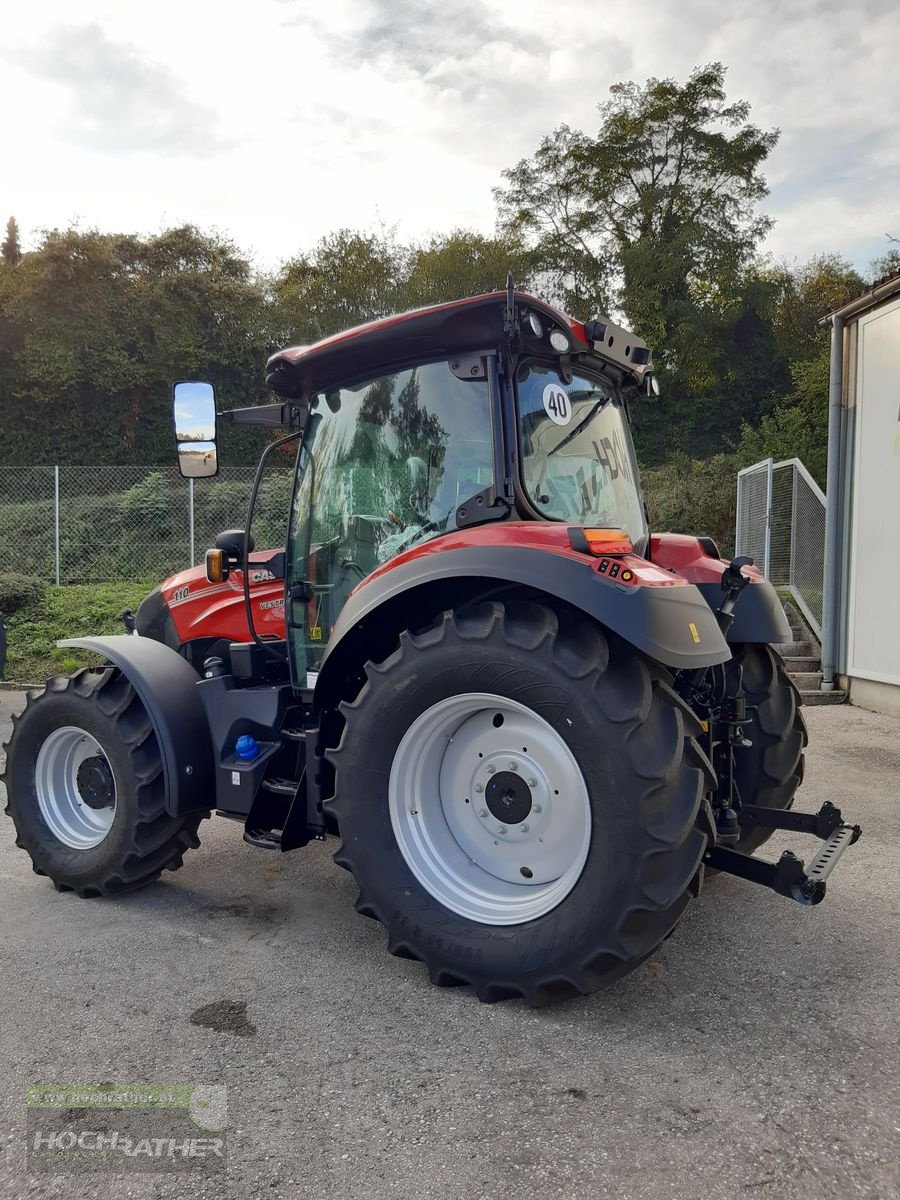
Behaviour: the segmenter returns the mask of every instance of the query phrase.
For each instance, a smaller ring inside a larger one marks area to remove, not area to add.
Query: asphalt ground
[[[729,877],[710,882],[674,936],[641,969],[604,993],[546,1010],[532,1011],[517,1002],[481,1006],[468,991],[432,988],[421,965],[388,957],[381,927],[353,912],[353,880],[331,863],[332,844],[279,856],[245,846],[239,825],[220,819],[203,823],[201,850],[189,854],[184,868],[129,898],[83,902],[34,875],[5,820],[0,841],[0,1120],[5,1136],[0,1192],[5,1197],[293,1197],[352,1200],[498,1197],[637,1200],[751,1197],[893,1197],[900,1196],[898,964],[900,722],[847,706],[810,709],[811,748],[798,807],[813,809],[829,798],[865,830],[832,875],[825,903],[811,910]],[[227,1085],[229,1130],[225,1174],[28,1175],[25,1156],[25,1086],[36,1083],[202,1083]],[[0,739],[21,696],[1,693]],[[781,835],[766,848],[773,855],[789,844],[810,851],[817,843]]]

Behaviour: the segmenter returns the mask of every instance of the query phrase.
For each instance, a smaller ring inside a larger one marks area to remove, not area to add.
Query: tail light
[[[623,530],[616,528],[569,528],[570,543],[573,549],[599,557],[606,556],[619,556],[633,553],[633,545],[629,535]]]

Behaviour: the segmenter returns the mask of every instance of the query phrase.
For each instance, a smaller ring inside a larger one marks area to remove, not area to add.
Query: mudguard
[[[793,636],[785,613],[775,588],[765,579],[751,583],[742,590],[733,611],[734,620],[727,634],[727,643],[781,643],[790,642]],[[712,610],[716,610],[722,604],[723,594],[720,582],[697,584],[698,589]]]
[[[578,554],[563,554],[526,546],[492,545],[451,548],[398,560],[389,569],[369,577],[348,599],[331,633],[321,670],[325,673],[347,637],[364,632],[373,619],[378,623],[394,601],[403,598],[413,618],[424,611],[424,602],[417,610],[417,596],[424,597],[439,584],[438,601],[443,590],[449,598],[446,607],[453,603],[451,585],[468,580],[475,586],[469,589],[469,596],[496,594],[498,585],[521,585],[549,595],[585,612],[653,659],[672,669],[696,669],[726,661],[732,656],[711,609],[695,586],[678,581],[677,586],[627,586],[598,574],[598,560]]]
[[[101,655],[122,671],[139,696],[149,716],[160,747],[164,774],[166,810],[174,817],[209,808],[216,802],[213,754],[208,724],[201,698],[196,686],[201,677],[176,651],[150,638],[119,635],[66,639],[57,643],[61,647],[79,647]]]
[[[719,608],[723,599],[721,579],[727,565],[719,556],[715,544],[709,539],[682,534],[652,533],[650,551],[651,561],[678,574],[681,578],[696,585],[713,612]],[[734,619],[727,635],[728,643],[783,643],[791,640],[790,627],[775,589],[755,566],[743,567],[743,574],[751,581],[740,594],[733,613]]]

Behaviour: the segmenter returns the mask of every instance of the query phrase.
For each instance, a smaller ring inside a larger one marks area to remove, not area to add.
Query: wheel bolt
[[[483,819],[488,817],[488,809],[483,808],[479,810],[479,817]]]
[[[498,828],[498,832],[501,836],[502,835],[506,834],[507,830],[505,826],[499,826]]]
[[[479,793],[483,792],[484,788],[483,784],[479,783],[475,783],[475,792]]]
[[[539,814],[542,810],[542,806],[539,804],[534,804],[532,810],[535,814]]]
[[[487,772],[488,774],[492,774],[494,773],[496,769],[494,765],[490,763],[487,767]]]
[[[537,785],[537,780],[534,778],[529,778],[527,782],[528,787],[534,789]]]
[[[528,824],[523,822],[520,827],[521,831],[523,834],[528,832],[529,828]]]
[[[518,769],[518,764],[514,761],[510,761],[508,765],[508,770],[515,773]]]

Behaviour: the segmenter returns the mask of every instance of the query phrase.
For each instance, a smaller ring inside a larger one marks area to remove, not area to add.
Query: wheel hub
[[[114,783],[109,765],[104,756],[94,756],[83,761],[78,768],[76,778],[77,791],[83,802],[91,808],[97,810],[107,808],[112,802],[114,791]]]
[[[490,812],[498,821],[511,825],[521,823],[530,814],[532,807],[532,796],[530,788],[520,776],[510,771],[496,773],[490,780],[485,789],[485,801]]]

